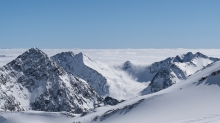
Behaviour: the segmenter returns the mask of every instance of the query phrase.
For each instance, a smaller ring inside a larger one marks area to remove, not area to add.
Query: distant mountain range
[[[136,66],[130,62],[129,61],[125,62],[121,68],[137,79],[137,81],[142,82],[146,82],[150,81],[150,83],[148,87],[141,92],[142,94],[143,95],[159,91],[168,87],[182,80],[184,80],[196,72],[217,61],[220,59],[216,58],[209,57],[198,52],[194,54],[191,52],[186,53],[188,54],[184,54],[180,56],[179,55],[175,57],[170,57],[166,59],[159,62],[156,62],[148,66],[142,67],[144,66]]]
[[[0,105],[2,110],[8,110],[12,109],[17,111],[22,110],[29,110],[50,111],[55,112],[64,111],[76,113],[81,113],[90,111],[97,107],[104,105],[116,105],[122,100],[140,95],[144,95],[156,92],[169,87],[174,84],[186,79],[190,76],[219,60],[220,59],[206,56],[198,52],[194,54],[190,52],[181,56],[171,57],[159,62],[156,62],[148,66],[141,66],[135,65],[128,61],[121,66],[115,68],[95,62],[83,53],[75,54],[72,52],[63,52],[50,57],[37,48],[31,48],[6,65],[0,68]]]

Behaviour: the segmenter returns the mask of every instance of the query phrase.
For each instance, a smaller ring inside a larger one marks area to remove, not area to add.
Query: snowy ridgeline
[[[166,59],[147,66],[135,64],[128,61],[121,65],[112,67],[107,65],[98,63],[82,53],[76,54],[72,52],[62,52],[50,57],[40,50],[36,48],[32,48],[25,52],[14,60],[10,62],[6,65],[0,68],[0,110],[25,111],[18,113],[0,113],[4,117],[0,117],[0,122],[9,123],[21,123],[33,121],[39,122],[54,123],[62,122],[67,123],[87,123],[91,122],[114,123],[130,123],[137,122],[144,123],[148,122],[159,123],[192,123],[209,122],[218,123],[220,118],[219,106],[220,86],[219,82],[220,78],[220,63],[219,59],[206,56],[198,52],[194,54],[190,52],[186,54],[170,57]],[[36,111],[27,111],[31,109]],[[48,111],[46,112],[38,112],[40,111]]]
[[[6,65],[0,69],[0,82],[1,84],[0,89],[1,93],[0,95],[1,99],[0,102],[2,110],[15,110],[20,111],[32,109],[32,110],[49,111],[65,111],[69,112],[80,113],[93,109],[95,105],[99,105],[102,101],[102,97],[99,96],[91,86],[89,86],[87,82],[73,75],[66,72],[63,68],[58,65],[53,61],[43,52],[36,48],[32,48],[16,58],[16,59]]]
[[[139,66],[135,65],[128,61],[126,62],[122,65],[122,69],[128,73],[132,76],[138,80],[136,81],[143,82],[150,81],[150,82],[149,86],[142,91],[141,94],[144,95],[162,90],[174,84],[186,79],[193,74],[219,60],[218,58],[214,58],[206,56],[198,52],[194,54],[190,52],[187,53],[180,56],[178,55],[175,57],[170,57],[162,61],[158,62],[156,62],[148,66],[142,67],[144,66]]]
[[[112,67],[107,65],[98,63],[82,53],[76,54],[72,52],[65,52],[59,53],[49,58],[43,51],[33,47],[6,65],[0,68],[0,84],[1,82],[0,91],[1,91],[0,98],[0,105],[2,110],[9,110],[24,111],[31,110],[56,112],[65,111],[75,113],[83,113],[92,111],[96,108],[105,105],[116,105],[121,102],[140,95],[146,95],[152,93],[154,93],[169,87],[174,84],[184,81],[199,71],[203,70],[218,61],[220,59],[206,56],[198,52],[194,54],[190,52],[181,56],[171,57],[159,62],[156,62],[148,66],[138,65],[132,63],[128,61],[121,65]]]
[[[1,96],[1,101],[0,105],[2,110],[11,110],[22,111],[27,110],[52,111],[64,111],[76,113],[81,113],[86,112],[92,110],[96,107],[106,104],[104,98],[108,96],[116,98],[120,101],[126,99],[136,96],[142,90],[146,87],[144,84],[136,82],[123,71],[117,71],[110,67],[106,65],[102,65],[93,61],[82,53],[76,54],[69,52],[61,53],[51,57],[49,57],[44,53],[40,50],[36,48],[32,48],[25,52],[14,60],[4,66],[0,68]]]

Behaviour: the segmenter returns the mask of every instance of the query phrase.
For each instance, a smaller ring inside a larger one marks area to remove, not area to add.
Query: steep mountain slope
[[[220,107],[220,99],[218,98],[220,95],[220,62],[218,61],[210,66],[198,72],[184,80],[180,83],[175,84],[168,88],[158,92],[151,94],[134,98],[123,102],[115,106],[98,108],[96,113],[92,113],[82,118],[78,117],[75,118],[75,121],[82,121],[82,123],[86,123],[91,122],[90,118],[96,123],[135,123],[133,122],[144,123],[148,122],[151,123],[212,123],[216,123],[220,122],[220,111],[218,110]],[[87,121],[83,120],[81,119],[87,119]]]
[[[127,99],[138,95],[139,92],[146,87],[145,85],[140,83],[136,82],[129,77],[126,73],[118,71],[106,65],[97,63],[98,62],[93,61],[88,57],[85,55],[81,53],[75,55],[74,53],[70,52],[63,52],[51,57],[54,61],[62,67],[68,72],[81,78],[85,80],[95,89],[98,94],[105,97],[105,96],[109,96],[115,98],[119,100],[123,99]]]
[[[220,59],[216,58],[208,57],[198,52],[194,54],[190,52],[187,53],[180,56],[179,55],[175,57],[170,57],[162,61],[153,63],[152,65],[144,67],[141,68],[134,65],[128,65],[129,62],[125,62],[123,66],[123,69],[130,74],[138,78],[137,80],[147,81],[151,81],[148,87],[142,91],[142,94],[148,94],[150,93],[159,91],[187,78],[191,75],[207,66],[208,65],[219,60]],[[143,76],[145,76],[145,80],[143,80]],[[141,79],[139,78],[142,77]]]
[[[51,59],[55,61],[58,64],[63,67],[66,71],[86,80],[100,95],[104,96],[109,94],[108,89],[109,91],[109,86],[108,86],[106,78],[101,74],[94,69],[93,69],[86,65],[86,60],[92,64],[90,65],[92,65],[96,64],[97,66],[100,65],[96,63],[83,54],[81,53],[75,55],[73,52],[63,52],[61,53],[51,57]]]
[[[40,50],[36,48],[31,48],[11,62],[1,68],[0,69],[0,77],[1,89],[0,87],[1,95],[1,100],[0,98],[2,108],[7,108],[11,105],[16,106],[15,110],[26,110],[30,109],[44,111],[65,111],[79,113],[92,109],[94,106],[102,101],[102,98],[95,92],[93,88],[88,85],[85,81],[79,78],[67,73],[64,69],[51,60],[47,55]]]

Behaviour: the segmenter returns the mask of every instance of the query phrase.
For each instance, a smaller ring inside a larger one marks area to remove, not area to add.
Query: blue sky
[[[0,48],[28,48],[32,47],[47,48],[220,48],[220,0],[63,0],[0,0]]]

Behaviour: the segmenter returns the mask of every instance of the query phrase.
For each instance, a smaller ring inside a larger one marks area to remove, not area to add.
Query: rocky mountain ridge
[[[194,54],[191,52],[186,53],[188,54],[178,55],[175,57],[170,57],[166,59],[159,62],[156,62],[148,66],[136,66],[132,64],[132,63],[128,61],[123,64],[122,69],[127,72],[133,76],[138,78],[137,80],[141,80],[145,82],[150,81],[150,83],[148,87],[141,92],[143,95],[159,91],[168,87],[182,80],[184,80],[189,76],[209,65],[219,60],[218,58],[209,57],[199,52],[198,52]]]
[[[194,54],[190,52],[189,53],[168,58],[159,62],[156,62],[148,66],[139,66],[135,65],[129,61],[126,62],[117,70],[91,60],[89,57],[82,53],[75,54],[72,52],[65,52],[59,53],[51,57],[49,57],[42,51],[36,48],[32,48],[27,51],[6,65],[0,68],[0,109],[5,110],[13,110],[17,111],[26,110],[52,111],[55,112],[64,111],[76,113],[82,113],[91,110],[100,105],[116,105],[122,100],[137,96],[138,94],[144,95],[159,91],[188,78],[191,75],[200,70],[204,69],[220,59],[206,56],[198,52]]]
[[[101,74],[94,69],[90,68],[92,67],[87,66],[84,60],[89,60],[89,62],[95,63],[98,67],[98,64],[97,64],[88,57],[85,55],[81,53],[75,55],[73,52],[61,52],[63,53],[59,53],[51,57],[52,60],[54,61],[66,70],[67,72],[77,76],[86,80],[89,85],[93,87],[99,95],[104,96],[109,94],[109,86],[108,86],[106,78]]]
[[[11,62],[4,66],[0,68],[0,72],[1,80],[0,78],[1,88],[1,107],[5,109],[9,108],[11,105],[15,107],[14,110],[30,110],[28,109],[43,111],[65,111],[69,112],[80,113],[93,109],[96,104],[102,103],[102,99],[95,91],[87,82],[73,75],[66,72],[63,68],[58,65],[53,61],[44,53],[40,50],[36,48],[31,48]],[[9,96],[11,100],[9,102]]]

